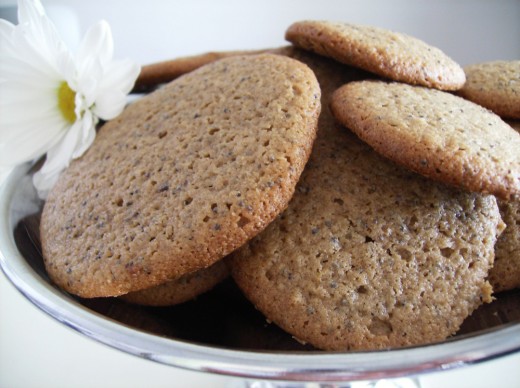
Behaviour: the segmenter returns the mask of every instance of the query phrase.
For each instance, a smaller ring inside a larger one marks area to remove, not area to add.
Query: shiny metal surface
[[[447,370],[485,361],[520,351],[520,323],[506,325],[486,331],[451,339],[442,343],[410,348],[382,351],[337,353],[327,352],[249,351],[202,345],[153,335],[115,321],[84,306],[46,281],[29,265],[16,246],[13,235],[13,229],[23,209],[17,204],[25,199],[20,197],[17,191],[29,169],[27,165],[14,169],[0,189],[0,266],[12,283],[33,303],[55,319],[85,335],[122,351],[164,364],[187,369],[247,378],[265,380],[325,382],[339,382],[365,380],[376,380],[417,375],[434,371]]]

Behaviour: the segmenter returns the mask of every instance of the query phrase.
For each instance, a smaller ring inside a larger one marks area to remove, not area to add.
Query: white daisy
[[[140,70],[139,66],[129,60],[113,61],[113,41],[109,25],[102,20],[88,31],[75,55],[70,52],[58,34],[55,27],[46,14],[39,0],[18,0],[18,26],[0,19],[0,166],[13,166],[39,157],[46,153],[46,159],[42,168],[34,175],[33,182],[40,196],[44,198],[57,180],[60,173],[73,159],[82,155],[92,143],[96,134],[95,127],[99,119],[108,120],[120,114],[126,104],[126,96],[132,88]]]

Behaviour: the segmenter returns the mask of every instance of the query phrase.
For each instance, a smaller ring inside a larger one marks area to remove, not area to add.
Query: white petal
[[[102,78],[103,70],[101,64],[94,57],[76,66],[78,70],[75,78],[68,80],[68,82],[72,89],[79,93],[84,100],[87,107],[91,106],[94,103],[98,93],[98,81]]]
[[[56,92],[54,88],[34,88],[10,82],[4,82],[0,91],[0,109],[2,113],[0,117],[0,163],[11,165],[33,159],[44,154],[49,147],[56,143],[69,125],[58,110],[57,105]]]
[[[97,98],[94,108],[94,113],[100,118],[105,120],[109,120],[114,118],[118,116],[123,110],[125,106],[126,102],[126,94],[116,90],[114,90],[105,93]]]
[[[71,160],[80,156],[90,147],[95,137],[95,122],[88,111],[84,119],[76,121],[59,143],[54,146],[47,152],[46,161],[42,167],[33,177],[33,183],[37,189],[40,198],[45,199],[50,191],[57,181],[62,171],[69,166]]]
[[[11,134],[7,141],[0,141],[0,164],[6,166],[13,166],[33,159],[41,156],[59,140],[61,134],[65,132],[67,128],[63,123],[50,118],[37,123],[32,123],[25,126],[17,126],[15,133]],[[52,129],[53,133],[49,134],[45,129]]]
[[[68,166],[73,154],[79,139],[81,136],[82,123],[79,119],[67,131],[60,141],[48,150],[45,164],[41,169],[42,172],[46,173],[62,169]]]
[[[86,111],[84,115],[83,119],[81,123],[81,129],[80,136],[77,141],[76,146],[72,155],[73,159],[80,157],[91,145],[94,140],[96,133],[95,126],[97,122],[93,117],[91,111]]]
[[[118,90],[127,95],[131,91],[140,72],[140,66],[129,60],[113,61],[107,68],[102,81],[99,86],[100,90],[103,92],[107,90]]]
[[[46,17],[36,15],[36,22],[32,24],[20,24],[11,28],[3,23],[2,32],[0,35],[2,51],[0,49],[0,72],[3,79],[8,79],[10,73],[1,67],[8,63],[23,63],[27,67],[31,68],[33,73],[47,74],[51,74],[55,77],[57,74],[56,58],[58,54],[66,50],[65,46],[57,34],[53,25]]]
[[[108,65],[112,59],[113,53],[113,40],[110,27],[106,21],[100,21],[88,30],[83,40],[80,45],[76,58],[77,63],[80,64],[95,58],[100,62],[101,67],[104,67]]]
[[[47,163],[47,159],[42,168],[33,175],[33,184],[38,192],[38,196],[42,199],[46,199],[49,193],[56,183],[61,173],[66,167],[64,167],[53,170],[44,169]]]
[[[18,20],[21,25],[26,23],[30,24],[37,23],[39,18],[42,16],[45,16],[45,11],[40,1],[38,0],[18,0]]]
[[[3,127],[4,123],[11,125],[19,121],[22,122],[38,120],[42,114],[50,114],[59,115],[57,93],[59,82],[45,82],[45,79],[39,80],[35,79],[33,84],[29,85],[14,81],[8,81],[2,82],[0,90],[0,108],[2,113],[0,116],[0,122]]]
[[[53,84],[57,87],[59,83],[60,76],[53,68],[48,66],[38,55],[31,55],[26,58],[6,57],[0,57],[0,73],[4,80],[16,81],[26,85],[39,84],[45,83],[48,85]]]
[[[56,68],[56,59],[60,52],[67,50],[63,41],[60,37],[55,26],[52,22],[46,15],[42,5],[39,0],[21,0],[19,6],[19,23],[15,30],[15,33],[18,45],[24,40],[37,52],[48,61],[50,66]],[[18,46],[16,50],[21,50]]]
[[[43,200],[47,198],[49,193],[52,188],[57,182],[60,175],[61,171],[55,171],[46,173],[39,171],[33,175],[33,184],[37,190],[39,198]]]
[[[64,51],[59,54],[56,60],[58,72],[61,76],[69,85],[73,90],[77,90],[72,87],[71,79],[72,81],[77,75],[77,73],[74,56],[68,51]]]
[[[56,106],[48,101],[42,102],[41,97],[36,94],[29,99],[28,98],[24,99],[12,100],[0,103],[0,108],[3,113],[0,118],[0,125],[1,123],[0,134],[7,130],[5,127],[17,127],[29,123],[36,123],[39,127],[40,121],[48,117],[55,117],[66,122]]]
[[[13,32],[15,27],[13,24],[8,21],[4,19],[0,19],[0,42],[4,43],[3,42],[4,39],[9,39]]]

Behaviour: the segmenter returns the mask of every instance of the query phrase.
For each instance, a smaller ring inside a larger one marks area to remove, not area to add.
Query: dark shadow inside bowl
[[[169,307],[147,307],[130,304],[117,298],[105,298],[83,299],[64,293],[68,297],[74,299],[84,306],[96,312],[133,328],[164,337],[210,346],[239,350],[282,351],[303,351],[316,350],[312,346],[302,344],[275,325],[268,322],[246,299],[232,280],[228,279],[210,291],[189,302]],[[520,289],[498,294],[492,303],[484,304],[465,320],[455,338],[461,337],[520,321]],[[41,253],[39,234],[40,212],[22,218],[15,227],[14,236],[18,249],[33,269],[47,282],[52,284],[45,270]]]
[[[245,298],[232,280],[228,279],[210,291],[189,302],[169,307],[149,307],[134,305],[117,298],[105,298],[83,299],[64,293],[68,297],[73,299],[88,308],[110,318],[134,328],[157,335],[199,344],[235,349],[293,351],[312,350],[313,346],[301,344],[275,325],[268,323],[261,313],[256,310]],[[23,218],[15,227],[14,234],[16,244],[20,252],[36,273],[47,282],[52,284],[45,270],[40,246],[39,231],[40,212]]]

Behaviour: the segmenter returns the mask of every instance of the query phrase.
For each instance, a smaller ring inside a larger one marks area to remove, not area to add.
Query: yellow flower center
[[[63,81],[60,85],[57,92],[58,96],[58,106],[61,113],[64,118],[70,123],[74,123],[76,119],[75,106],[75,99],[76,93],[71,89],[66,81]]]

